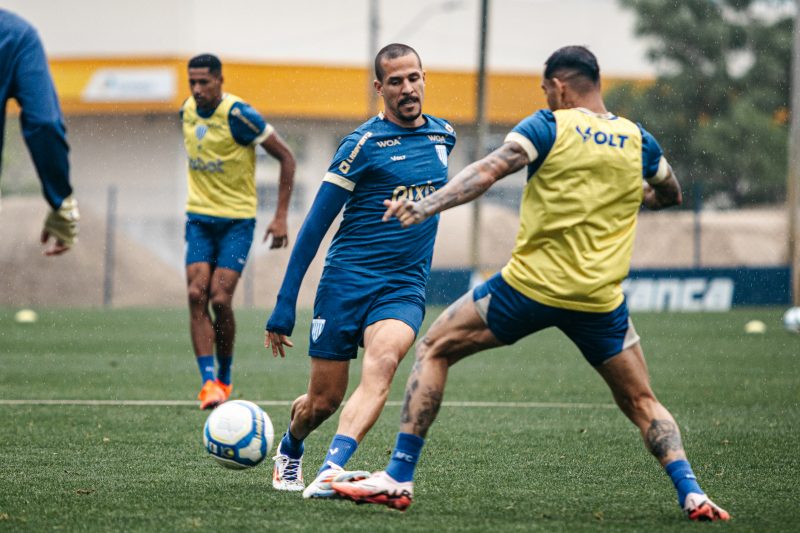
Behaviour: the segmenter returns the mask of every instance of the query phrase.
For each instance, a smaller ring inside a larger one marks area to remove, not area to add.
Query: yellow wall
[[[176,112],[188,94],[185,58],[142,58],[138,59],[56,59],[49,62],[65,114],[95,114]],[[335,66],[262,64],[227,62],[224,66],[225,90],[238,95],[269,117],[299,117],[304,118],[361,120],[368,116],[368,84],[373,75],[362,68]],[[175,70],[178,82],[175,97],[169,102],[91,103],[83,101],[81,95],[93,72],[98,68],[167,67]],[[541,78],[539,74],[514,74],[492,73],[487,78],[487,117],[492,123],[512,124],[533,111],[546,105],[540,88]],[[475,73],[431,70],[427,72],[425,111],[457,123],[473,123],[476,98]],[[618,80],[608,80],[608,87]]]

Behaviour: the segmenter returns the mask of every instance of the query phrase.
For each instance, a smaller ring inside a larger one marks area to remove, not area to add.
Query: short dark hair
[[[421,69],[422,65],[419,54],[411,47],[407,45],[398,43],[393,43],[383,47],[376,55],[374,65],[376,79],[382,81],[385,74],[381,63],[384,59],[389,60],[411,54],[415,55]]]
[[[219,58],[212,54],[201,54],[190,59],[188,63],[188,68],[208,68],[210,73],[214,75],[220,75],[222,71],[222,64]]]
[[[544,77],[547,79],[569,75],[570,77],[577,76],[584,78],[592,83],[596,87],[600,81],[600,69],[595,55],[584,46],[566,46],[557,50],[549,57],[545,63]]]

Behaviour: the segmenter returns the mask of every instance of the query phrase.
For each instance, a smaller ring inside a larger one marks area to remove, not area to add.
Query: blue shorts
[[[185,262],[187,266],[194,263],[203,262],[211,264],[212,268],[227,268],[241,273],[245,266],[253,238],[255,223],[255,218],[241,219],[234,219],[217,217],[192,213],[187,213],[187,220],[185,228],[186,254]]]
[[[400,320],[410,326],[417,335],[425,314],[425,296],[423,283],[404,282],[395,277],[389,278],[375,276],[334,267],[325,266],[315,298],[314,311],[310,334],[309,356],[334,360],[349,360],[357,357],[358,346],[363,346],[363,333],[368,326],[381,320],[390,319]]]
[[[587,361],[594,366],[599,366],[610,358],[639,341],[624,301],[615,310],[605,313],[585,312],[547,306],[525,296],[507,284],[499,273],[477,287],[473,290],[473,299],[480,314],[489,328],[498,340],[509,345],[526,336],[543,329],[554,326],[564,332],[577,346]]]

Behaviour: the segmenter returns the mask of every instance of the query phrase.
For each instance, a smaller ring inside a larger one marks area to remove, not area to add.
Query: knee
[[[440,337],[434,338],[426,334],[417,343],[415,347],[415,362],[421,364],[435,361],[447,357],[448,349],[451,345],[446,338]]]
[[[370,389],[373,395],[388,395],[391,384],[399,364],[400,357],[393,353],[386,353],[371,357],[370,362],[365,362],[365,366],[362,370],[362,384]]]
[[[218,292],[211,294],[210,301],[213,311],[214,309],[215,314],[219,314],[221,312],[226,312],[231,310],[232,306],[232,300],[231,296],[223,292]]]
[[[620,397],[624,411],[633,415],[646,415],[653,412],[655,407],[658,405],[658,401],[651,389],[637,391],[626,393]]]
[[[188,297],[190,305],[206,305],[208,296],[206,289],[200,285],[192,284],[188,286]]]
[[[308,395],[306,401],[306,406],[311,418],[316,421],[321,421],[325,420],[334,414],[340,406],[342,399],[341,397],[330,395],[324,395],[320,396],[316,395]]]

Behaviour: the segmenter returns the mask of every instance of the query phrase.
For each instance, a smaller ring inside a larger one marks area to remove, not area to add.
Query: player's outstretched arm
[[[386,221],[395,216],[404,228],[421,222],[442,211],[468,202],[481,195],[500,179],[519,170],[529,162],[527,153],[518,143],[511,141],[506,143],[482,159],[467,166],[457,174],[442,188],[418,202],[404,200],[392,201],[387,200],[383,203],[387,208],[382,220]]]
[[[278,133],[274,132],[261,143],[262,147],[280,163],[280,170],[277,208],[273,219],[268,226],[262,242],[266,242],[270,235],[272,236],[271,249],[289,246],[287,218],[291,194],[293,187],[296,161],[290,148]]]
[[[297,297],[302,280],[321,243],[324,236],[349,197],[350,191],[328,182],[323,182],[301,228],[296,242],[292,250],[287,268],[278,296],[276,305],[266,325],[265,348],[272,348],[273,355],[285,356],[283,346],[292,346],[288,339],[292,333],[296,318],[296,305]]]
[[[651,210],[658,210],[682,204],[682,193],[680,185],[671,166],[667,162],[665,177],[655,183],[653,179],[644,182],[644,188],[643,205]]]

